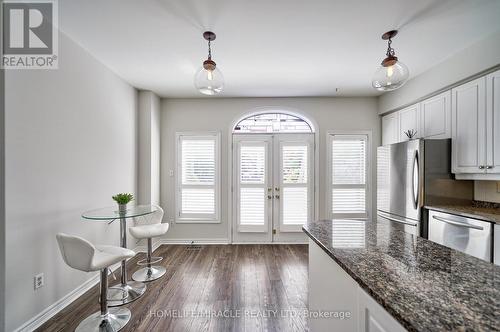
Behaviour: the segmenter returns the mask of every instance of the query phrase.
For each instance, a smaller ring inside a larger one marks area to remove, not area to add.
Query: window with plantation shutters
[[[219,211],[219,189],[220,185],[219,166],[219,134],[202,135],[188,134],[177,134],[177,219],[180,221],[191,221],[198,222],[208,221],[217,222]]]
[[[362,218],[367,216],[368,207],[367,174],[367,165],[368,135],[331,134],[329,138],[330,147],[330,179],[331,183],[330,198],[330,213],[332,218]]]

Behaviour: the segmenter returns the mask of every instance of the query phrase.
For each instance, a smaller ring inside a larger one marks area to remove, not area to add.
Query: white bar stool
[[[147,258],[139,261],[137,264],[144,267],[135,272],[132,276],[133,281],[147,282],[155,280],[163,276],[166,272],[165,267],[159,266],[153,266],[151,265],[157,263],[163,259],[162,257],[152,257],[152,238],[161,236],[167,233],[169,227],[169,223],[162,223],[164,212],[161,207],[157,206],[157,210],[151,215],[150,220],[146,223],[138,223],[136,220],[136,226],[129,228],[130,234],[138,240],[147,239]]]
[[[121,330],[129,321],[131,317],[131,313],[129,309],[125,308],[108,308],[107,302],[108,274],[109,266],[135,256],[135,252],[131,250],[119,247],[103,245],[96,246],[81,237],[73,236],[62,233],[58,233],[56,236],[61,254],[66,264],[75,269],[86,272],[100,271],[100,312],[97,312],[86,318],[79,324],[75,331],[81,332],[94,331],[101,331],[112,332]]]

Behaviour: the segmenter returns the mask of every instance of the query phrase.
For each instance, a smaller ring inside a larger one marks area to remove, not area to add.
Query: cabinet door
[[[382,144],[385,145],[399,142],[399,123],[398,116],[400,115],[396,112],[382,117]]]
[[[487,173],[493,173],[500,174],[500,70],[486,76],[486,154],[486,163]]]
[[[399,114],[399,141],[405,141],[410,140],[405,133],[409,130],[412,130],[416,132],[416,137],[420,137],[419,117],[420,113],[420,104],[416,104],[402,110],[398,112]]]
[[[349,319],[338,319],[330,317],[317,317],[311,316],[309,319],[309,329],[313,332],[328,332],[333,331],[352,332],[356,332],[358,323],[358,305],[357,298],[358,286],[356,282],[328,255],[313,240],[309,239],[309,261],[308,302],[309,312],[314,313],[325,312],[350,313]]]
[[[358,313],[359,317],[358,324],[358,332],[403,332],[407,330],[397,321],[380,305],[374,300],[362,289],[358,286]]]
[[[421,137],[426,138],[440,139],[451,138],[451,91],[447,91],[429,99],[422,101],[420,109],[421,118],[420,125]]]
[[[482,77],[453,89],[452,90],[452,173],[485,173],[485,154],[486,150],[485,145],[486,138],[485,127],[486,107],[485,102],[486,78]]]

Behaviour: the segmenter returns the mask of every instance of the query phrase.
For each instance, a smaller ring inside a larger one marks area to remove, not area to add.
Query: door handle
[[[279,187],[275,187],[275,191],[278,191],[279,193],[280,189]]]
[[[415,192],[415,189],[419,190],[420,185],[419,170],[419,163],[418,150],[416,150],[414,154],[412,170],[412,180],[411,178],[412,184],[412,195],[414,208],[416,209],[418,208],[419,192]],[[417,176],[417,187],[416,189],[415,187],[415,170],[416,168]]]
[[[268,195],[267,197],[268,199],[272,199],[274,197],[272,195]]]
[[[479,230],[483,230],[483,227],[457,221],[448,219],[433,215],[433,219],[447,223],[453,225],[461,227],[470,228]]]
[[[277,193],[274,197],[277,199],[280,199],[280,195],[278,194]]]
[[[481,165],[480,167],[479,165],[479,169],[485,169],[485,166]]]
[[[486,165],[486,169],[491,169],[494,167],[492,165],[488,165],[487,167]]]

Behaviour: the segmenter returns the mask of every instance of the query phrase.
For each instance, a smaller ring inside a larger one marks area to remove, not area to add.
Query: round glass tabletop
[[[109,220],[123,218],[129,218],[143,216],[151,214],[157,211],[157,207],[153,205],[138,205],[134,206],[127,206],[127,210],[123,213],[118,212],[118,206],[102,208],[88,211],[82,213],[82,218],[92,220]]]

